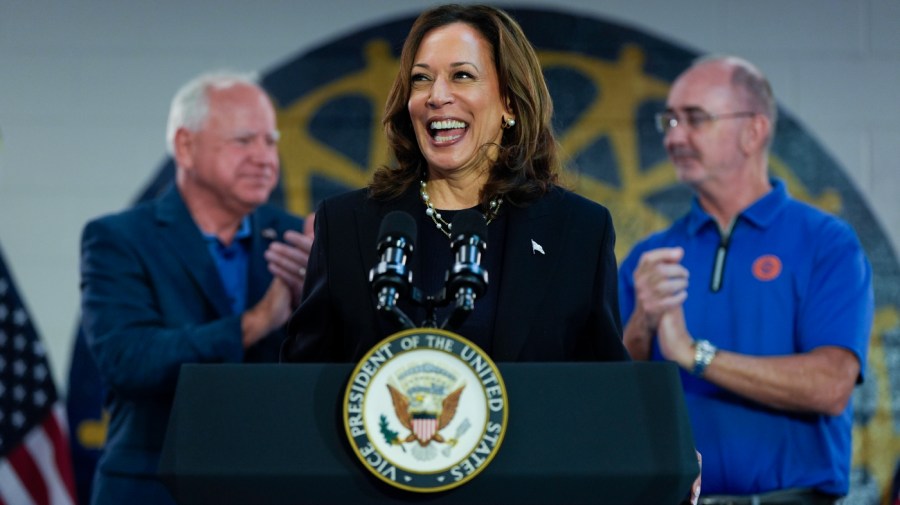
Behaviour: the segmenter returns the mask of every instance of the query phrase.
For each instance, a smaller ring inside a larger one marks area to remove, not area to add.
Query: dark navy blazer
[[[276,361],[284,332],[275,332],[245,351],[242,345],[241,314],[233,314],[211,254],[178,191],[173,187],[158,199],[117,214],[102,217],[87,224],[83,232],[81,256],[82,323],[93,355],[109,393],[106,406],[111,415],[106,444],[94,483],[93,504],[156,503],[167,497],[157,478],[158,463],[180,367],[184,363],[220,363]],[[289,229],[302,231],[302,220],[266,204],[250,215],[252,232],[248,262],[247,308],[260,301],[272,280],[263,255],[271,240]]]

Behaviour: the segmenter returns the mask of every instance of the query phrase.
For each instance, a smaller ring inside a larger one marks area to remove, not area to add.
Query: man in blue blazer
[[[105,451],[99,463],[92,495],[92,504],[163,504],[175,502],[157,477],[159,459],[180,367],[184,363],[222,363],[276,361],[285,323],[300,298],[312,239],[302,220],[266,204],[279,176],[275,111],[265,92],[248,76],[209,73],[189,82],[174,96],[166,139],[177,166],[176,184],[157,200],[89,222],[83,231],[81,275],[83,323],[90,347],[109,392],[106,405],[111,415]]]

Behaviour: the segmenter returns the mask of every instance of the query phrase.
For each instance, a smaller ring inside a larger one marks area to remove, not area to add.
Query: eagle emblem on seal
[[[397,441],[402,444],[416,442],[422,447],[428,446],[432,441],[454,445],[457,440],[447,440],[439,433],[454,420],[465,385],[458,385],[456,374],[442,367],[429,363],[418,363],[398,373],[393,384],[387,383],[396,417],[400,424],[410,432],[407,436]]]

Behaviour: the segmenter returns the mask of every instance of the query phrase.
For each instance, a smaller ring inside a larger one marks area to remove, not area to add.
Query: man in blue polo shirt
[[[783,182],[768,177],[768,151],[776,119],[776,106],[768,81],[751,63],[732,57],[701,59],[677,78],[669,93],[666,110],[656,118],[678,178],[692,189],[695,196],[689,213],[636,245],[620,268],[620,298],[625,342],[634,359],[674,360],[681,368],[685,396],[697,447],[703,458],[701,504],[832,503],[848,491],[852,420],[851,392],[863,378],[874,306],[870,266],[853,230],[845,222],[790,197]]]

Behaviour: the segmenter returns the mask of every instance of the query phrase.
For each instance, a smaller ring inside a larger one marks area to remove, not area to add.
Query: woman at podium
[[[291,318],[282,351],[282,361],[346,362],[359,360],[375,343],[409,326],[442,326],[474,342],[497,361],[606,361],[630,359],[621,341],[613,222],[608,209],[559,186],[561,162],[551,125],[552,103],[536,53],[516,21],[502,10],[486,6],[446,5],[427,10],[414,23],[402,49],[399,70],[387,100],[383,125],[396,164],[379,168],[367,188],[326,199],[316,211],[316,239],[310,256],[303,302]],[[474,211],[482,222],[478,232],[452,226],[460,214]],[[394,210],[407,214],[398,229],[383,226],[383,219]]]

